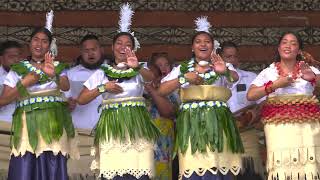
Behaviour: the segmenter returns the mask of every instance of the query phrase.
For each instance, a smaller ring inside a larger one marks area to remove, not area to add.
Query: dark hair
[[[82,45],[85,41],[90,40],[97,40],[95,41],[99,42],[99,40],[97,36],[93,34],[88,34],[86,35],[81,39],[80,44]]]
[[[128,36],[130,39],[132,43],[134,49],[135,45],[135,41],[134,38],[130,33],[126,32],[119,32],[121,33],[117,33],[113,38],[113,46],[117,40],[120,36]]]
[[[217,49],[217,53],[220,55],[223,53],[224,49],[229,48],[236,48],[234,49],[238,50],[238,46],[234,43],[230,41],[226,41],[222,43],[221,48]]]
[[[195,33],[192,38],[192,42],[191,40],[192,44],[193,44],[196,37],[201,34],[207,34],[210,38],[213,44],[214,40],[213,36],[209,33],[204,31],[200,31],[196,33]]]
[[[52,38],[52,33],[47,29],[43,27],[39,27],[35,29],[32,33],[30,37],[31,37],[31,40],[37,33],[41,33],[40,32],[45,34],[48,38],[49,42],[49,44],[51,44],[53,37]]]
[[[0,56],[2,56],[4,54],[5,50],[12,48],[22,48],[22,45],[19,43],[15,41],[13,41],[7,40],[9,41],[6,41],[2,43],[1,42],[0,52]]]
[[[304,48],[303,41],[300,36],[300,35],[297,34],[297,33],[289,31],[285,32],[280,36],[280,38],[278,40],[277,47],[280,47],[278,46],[280,45],[282,40],[284,37],[285,36],[289,34],[290,34],[294,35],[297,39],[299,45],[299,49],[302,50]],[[275,61],[280,61],[281,59],[280,55],[278,51],[278,48],[277,48],[276,50],[275,57]],[[301,61],[303,58],[301,54],[298,54],[296,58],[296,60]]]
[[[148,62],[148,64],[153,65],[155,65],[157,59],[161,58],[165,58],[168,62],[170,66],[171,70],[172,68],[172,66],[173,64],[170,58],[169,57],[167,52],[155,52],[153,53],[152,53],[151,57]]]
[[[121,33],[117,33],[113,38],[112,44],[114,45],[118,38],[122,36],[128,36],[130,39],[132,43],[134,49],[135,45],[135,41],[134,38],[130,33],[126,32],[119,32]],[[115,62],[115,58],[113,54],[113,58],[110,60],[110,64],[114,64]]]

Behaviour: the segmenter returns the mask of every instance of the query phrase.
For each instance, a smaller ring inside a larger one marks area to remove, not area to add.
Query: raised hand
[[[223,74],[225,73],[227,69],[226,64],[223,60],[220,55],[218,55],[213,52],[211,54],[211,61],[213,65],[214,70],[216,73]]]
[[[303,61],[302,60],[299,64],[302,76],[300,77],[303,79],[307,81],[311,81],[315,79],[316,77],[316,75],[315,74],[307,63]]]
[[[140,65],[139,64],[138,60],[133,50],[131,50],[128,46],[125,50],[126,55],[127,59],[127,63],[128,67],[132,68],[136,68]]]
[[[110,81],[106,83],[105,86],[106,92],[117,94],[122,93],[123,91],[122,87],[118,85],[116,81]]]
[[[45,59],[44,64],[42,68],[42,71],[50,77],[54,77],[56,75],[55,72],[55,68],[53,63],[54,59],[54,55],[53,57],[50,52],[47,52],[45,55]]]

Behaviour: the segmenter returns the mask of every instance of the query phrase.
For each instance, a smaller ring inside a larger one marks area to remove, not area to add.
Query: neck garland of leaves
[[[138,70],[136,70],[132,68],[130,68],[126,70],[122,70],[116,69],[111,66],[107,64],[102,64],[100,67],[101,71],[102,69],[106,75],[106,76],[110,77],[114,79],[126,79],[131,78],[139,74]]]
[[[210,85],[214,83],[219,77],[220,79],[220,75],[214,72],[214,70],[211,70],[211,71],[204,73],[198,73],[199,76],[203,78],[204,81],[204,85]],[[190,61],[186,61],[182,63],[180,69],[182,78],[183,77],[185,76],[183,75],[189,72],[194,72],[195,70],[195,61],[193,57]]]
[[[24,60],[19,63],[11,65],[11,70],[15,71],[17,74],[23,77],[27,75],[28,73],[33,72],[40,75],[39,83],[42,84],[52,81],[52,79],[40,69],[39,69],[34,66],[27,60]],[[56,75],[60,75],[62,71],[70,67],[68,66],[70,65],[63,63],[58,62],[60,61],[54,61],[54,63],[55,71]]]

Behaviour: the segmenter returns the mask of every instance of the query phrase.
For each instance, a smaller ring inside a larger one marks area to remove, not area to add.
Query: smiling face
[[[301,51],[297,37],[293,34],[289,33],[285,35],[284,35],[280,42],[280,43],[278,46],[278,50],[281,60],[289,61],[292,60],[296,60],[297,55],[301,52]]]
[[[125,50],[128,46],[131,49],[133,49],[133,43],[131,39],[128,35],[120,35],[115,41],[112,47],[113,53],[114,54],[115,60],[117,64],[121,62],[126,62],[127,57],[126,56]]]
[[[213,51],[213,42],[209,35],[205,33],[200,33],[202,34],[199,34],[195,37],[192,45],[192,49],[194,52],[196,60],[197,61],[205,60],[206,61],[210,60],[212,51]]]
[[[39,32],[35,34],[31,39],[30,45],[30,49],[31,55],[34,60],[40,60],[40,61],[44,59],[44,55],[49,51],[50,44],[48,36],[44,33],[43,32]]]

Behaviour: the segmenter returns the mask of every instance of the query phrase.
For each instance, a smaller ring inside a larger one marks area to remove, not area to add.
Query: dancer
[[[153,80],[153,74],[148,70],[140,66],[134,51],[139,47],[137,41],[134,36],[130,33],[131,17],[133,13],[129,4],[126,4],[121,7],[121,17],[119,23],[120,29],[113,39],[112,49],[114,57],[112,65],[103,64],[84,84],[84,88],[81,93],[78,99],[78,104],[86,104],[101,94],[104,100],[100,107],[101,115],[95,130],[95,138],[94,143],[95,147],[92,152],[96,159],[92,162],[91,169],[98,171],[99,177],[109,179],[149,179],[154,176],[154,145],[155,141],[160,135],[159,131],[153,123],[149,114],[145,106],[145,102],[142,96],[143,92],[143,83]]]
[[[180,88],[180,98],[182,102],[176,123],[177,132],[175,148],[179,156],[179,169],[180,179],[232,179],[232,174],[238,174],[241,168],[241,155],[243,149],[239,133],[231,113],[226,103],[231,95],[230,90],[226,87],[230,87],[233,82],[238,80],[238,76],[231,64],[226,64],[221,57],[215,54],[214,40],[209,31],[211,26],[206,17],[201,17],[196,20],[197,28],[197,32],[192,39],[192,48],[194,55],[190,61],[184,63],[174,70],[165,78],[167,82],[161,84],[159,91],[162,95],[168,95],[178,88]]]
[[[260,73],[253,82],[247,94],[248,100],[257,100],[266,96],[267,100],[262,109],[261,116],[264,126],[267,149],[267,168],[269,180],[309,180],[320,179],[319,175],[320,163],[319,159],[320,151],[320,126],[319,122],[320,112],[319,102],[315,96],[313,96],[313,91],[318,82],[320,71],[304,62],[301,53],[303,47],[303,43],[300,37],[296,34],[292,32],[286,32],[279,39],[277,51],[276,61]]]
[[[39,28],[34,31],[31,36],[30,48],[31,56],[17,64],[13,65],[4,82],[4,89],[0,99],[0,104],[5,105],[17,100],[16,107],[12,120],[11,155],[8,177],[9,180],[44,180],[42,179],[54,180],[59,179],[64,180],[68,180],[67,169],[67,156],[78,158],[76,143],[73,139],[75,134],[70,114],[67,108],[66,103],[61,95],[60,90],[68,90],[69,86],[68,79],[63,71],[67,66],[57,61],[53,61],[57,52],[54,48],[49,50],[50,44],[55,47],[51,42],[55,42],[52,38],[52,28],[53,12],[51,11],[47,16],[47,23],[45,28]]]

